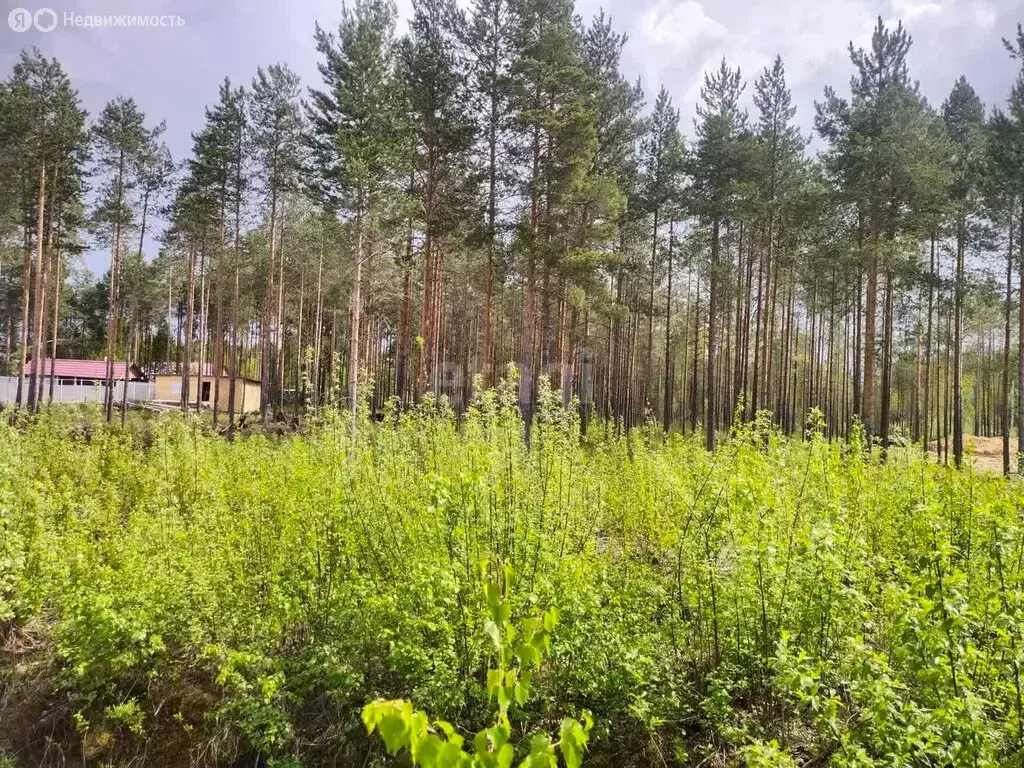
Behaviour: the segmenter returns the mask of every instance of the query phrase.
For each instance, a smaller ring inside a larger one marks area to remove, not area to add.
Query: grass
[[[559,618],[529,700],[507,711],[515,742],[534,732],[556,735],[563,716],[594,715],[584,764],[595,766],[743,764],[996,766],[1019,758],[1022,727],[1020,680],[1024,493],[1014,480],[937,466],[911,451],[884,464],[858,444],[830,443],[811,430],[807,440],[786,440],[762,422],[737,429],[715,454],[704,453],[698,439],[637,429],[628,439],[607,439],[599,425],[581,442],[576,421],[548,402],[526,448],[510,390],[484,394],[458,428],[452,414],[422,410],[380,423],[364,422],[353,446],[344,415],[322,414],[304,435],[224,440],[196,421],[165,415],[109,433],[90,414],[57,412],[0,429],[0,746],[20,765],[384,765],[384,746],[366,735],[359,713],[373,699],[406,699],[469,736],[492,722],[486,672],[494,663],[480,563],[508,565],[518,578],[505,596],[513,624],[554,608]]]

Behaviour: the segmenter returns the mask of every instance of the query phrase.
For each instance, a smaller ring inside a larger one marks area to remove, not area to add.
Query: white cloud
[[[976,2],[972,5],[972,13],[974,22],[977,27],[985,29],[993,27],[997,18],[997,9],[990,3],[982,1]]]
[[[720,40],[726,38],[728,31],[725,26],[718,21],[708,16],[702,4],[693,0],[685,0],[681,3],[677,3],[672,0],[660,0],[643,14],[640,24],[640,31],[646,40],[657,45],[664,46],[677,53],[694,46],[702,39]]]
[[[872,0],[798,0],[752,3],[741,0],[704,0],[704,6],[692,0],[649,0],[646,8],[633,16],[629,43],[623,55],[626,69],[642,74],[649,95],[664,83],[683,112],[683,123],[688,133],[705,71],[715,68],[724,57],[731,66],[739,66],[748,84],[746,100],[749,104],[753,80],[780,54],[785,62],[788,80],[799,108],[798,121],[809,131],[813,110],[811,100],[820,97],[823,84],[830,83],[843,88],[849,77],[848,42],[860,46],[868,43],[876,15]]]
[[[898,18],[900,18],[906,22],[911,22],[923,17],[935,17],[941,15],[944,9],[942,4],[933,0],[893,0],[892,4],[893,10]]]

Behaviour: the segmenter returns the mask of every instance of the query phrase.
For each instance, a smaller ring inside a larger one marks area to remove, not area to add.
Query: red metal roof
[[[59,377],[64,377],[82,379],[94,379],[105,380],[107,375],[107,362],[103,360],[48,359],[43,360],[42,375],[47,376],[53,374]],[[124,379],[127,363],[123,361],[115,361],[113,365],[115,379]],[[26,375],[32,375],[35,371],[35,361],[29,361],[26,365]]]

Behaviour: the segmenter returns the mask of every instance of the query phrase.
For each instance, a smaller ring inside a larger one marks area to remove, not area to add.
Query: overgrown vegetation
[[[0,754],[17,765],[387,765],[392,761],[377,734],[368,737],[361,713],[374,700],[407,700],[451,741],[494,728],[497,700],[518,765],[529,755],[533,733],[559,739],[564,718],[593,719],[584,765],[998,765],[1018,760],[1023,728],[1020,682],[1024,494],[1017,482],[928,464],[916,451],[890,450],[887,463],[858,443],[830,443],[813,414],[804,440],[784,438],[764,421],[740,427],[711,454],[694,438],[636,429],[628,439],[604,438],[599,424],[580,442],[578,424],[545,393],[527,448],[511,387],[480,395],[461,423],[442,410],[420,410],[361,425],[353,446],[346,415],[325,414],[303,435],[280,439],[256,435],[226,442],[195,421],[168,416],[109,432],[99,415],[57,410],[0,430]],[[542,631],[543,663],[533,669],[528,692],[499,695],[491,668],[519,674],[534,666],[522,640]],[[516,574],[515,589],[490,590],[506,565]]]

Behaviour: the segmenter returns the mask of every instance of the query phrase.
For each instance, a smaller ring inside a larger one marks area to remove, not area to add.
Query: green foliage
[[[886,463],[863,437],[850,446],[830,443],[813,413],[803,439],[787,439],[765,414],[737,424],[712,455],[693,438],[636,430],[626,439],[579,438],[579,424],[545,388],[529,447],[523,442],[514,381],[478,395],[461,423],[434,403],[361,426],[353,448],[344,415],[325,410],[307,434],[279,439],[251,435],[228,442],[193,420],[167,415],[110,432],[92,411],[56,411],[0,428],[0,605],[5,653],[0,658],[0,749],[42,761],[53,723],[25,716],[39,700],[67,702],[59,729],[68,753],[111,765],[129,765],[141,750],[168,764],[189,753],[216,754],[219,761],[287,765],[353,764],[490,765],[576,765],[585,746],[589,766],[867,764],[991,766],[1014,761],[1024,728],[1020,691],[1024,486],[997,477],[933,465],[915,448],[889,448]]]
[[[130,699],[118,704],[107,707],[105,711],[106,720],[111,724],[127,728],[132,734],[141,735],[143,728],[144,714],[136,699]]]
[[[518,632],[510,620],[512,608],[501,591],[512,589],[514,573],[510,566],[498,569],[503,580],[485,581],[484,594],[488,617],[483,629],[494,644],[495,665],[487,669],[487,698],[498,704],[494,725],[477,733],[472,742],[473,753],[463,750],[465,741],[450,723],[439,720],[432,723],[424,712],[413,710],[411,702],[379,699],[364,707],[362,718],[370,734],[377,730],[391,755],[408,748],[414,764],[426,768],[444,768],[460,766],[486,768],[509,768],[516,754],[508,712],[512,705],[524,706],[530,694],[530,685],[534,671],[540,669],[558,619],[557,611],[550,609],[539,616],[524,619]],[[579,768],[593,723],[589,713],[584,712],[584,725],[573,718],[563,718],[559,732],[559,741],[553,742],[543,733],[529,737],[522,768],[533,766],[557,766],[557,754],[561,754],[566,768]],[[485,560],[481,565],[481,575],[486,579],[488,565]]]

